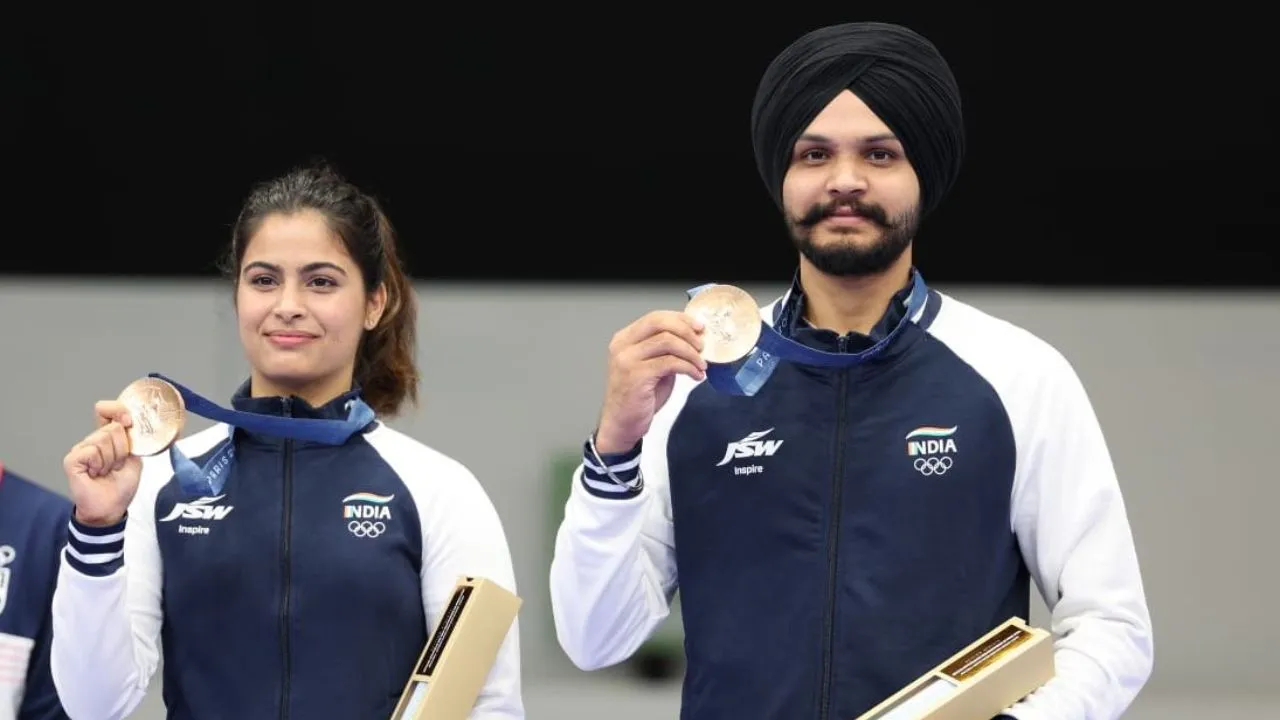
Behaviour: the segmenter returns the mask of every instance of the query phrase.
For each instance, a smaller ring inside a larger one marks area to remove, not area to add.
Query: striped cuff
[[[596,454],[591,437],[584,444],[583,467],[581,478],[584,489],[592,495],[600,498],[623,499],[634,497],[640,493],[643,487],[643,478],[640,468],[642,441],[637,443],[632,449],[624,453],[614,454]]]
[[[103,527],[95,527],[82,524],[76,521],[73,513],[69,525],[69,540],[65,550],[67,561],[72,568],[87,576],[104,577],[112,574],[124,565],[124,534],[127,521],[127,515],[114,525]]]

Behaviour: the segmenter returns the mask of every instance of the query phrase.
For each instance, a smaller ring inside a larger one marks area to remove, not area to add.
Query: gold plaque
[[[518,613],[523,600],[496,583],[482,578],[464,577],[459,580],[436,628],[430,635],[392,716],[392,720],[465,720],[470,714],[500,649]]]
[[[993,637],[980,643],[978,647],[967,652],[959,659],[942,669],[942,673],[957,681],[970,679],[983,669],[991,665],[1010,651],[1032,637],[1029,631],[1015,625],[1007,624],[997,630]]]
[[[1013,617],[861,716],[856,720],[987,720],[998,715],[1052,679],[1055,673],[1052,639],[1048,632],[1028,625],[1019,618]]]

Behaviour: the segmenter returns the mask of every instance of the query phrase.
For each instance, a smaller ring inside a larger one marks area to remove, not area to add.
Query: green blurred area
[[[670,614],[654,633],[652,637],[638,650],[629,663],[641,675],[650,679],[664,679],[683,666],[683,644],[684,640],[679,598],[677,593]],[[550,464],[549,485],[549,539],[548,558],[554,551],[555,535],[563,518],[565,506],[572,487],[573,475],[581,461],[581,447],[554,454]],[[553,621],[548,617],[549,630],[554,638]]]

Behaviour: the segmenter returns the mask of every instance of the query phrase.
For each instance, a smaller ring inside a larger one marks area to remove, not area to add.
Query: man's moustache
[[[830,203],[814,205],[796,224],[802,227],[810,228],[835,215],[836,211],[842,208],[848,208],[858,215],[883,228],[889,228],[890,224],[884,211],[878,206],[860,203],[856,201],[835,201]]]

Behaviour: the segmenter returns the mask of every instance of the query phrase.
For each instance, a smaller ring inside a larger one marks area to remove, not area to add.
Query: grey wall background
[[[1065,351],[1083,377],[1104,425],[1127,498],[1156,629],[1155,675],[1127,718],[1280,717],[1280,635],[1273,606],[1280,593],[1278,566],[1280,486],[1273,445],[1280,397],[1280,296],[1263,294],[1087,293],[939,288],[1032,330]],[[424,373],[423,406],[394,425],[469,465],[485,484],[505,522],[525,606],[522,616],[526,695],[530,718],[675,718],[678,710],[678,683],[645,687],[615,672],[585,674],[569,666],[552,635],[545,580],[553,528],[547,509],[553,453],[576,450],[594,423],[604,384],[605,346],[614,330],[651,308],[681,306],[683,286],[611,291],[579,287],[422,287],[420,359]],[[8,467],[66,493],[60,458],[92,425],[92,404],[149,371],[164,372],[212,398],[224,400],[245,374],[226,287],[213,283],[52,283],[7,280],[0,284],[0,394],[0,456]],[[163,718],[157,682],[137,718]],[[758,299],[770,299],[780,287],[749,287]],[[1043,607],[1038,607],[1032,622],[1044,623]]]

